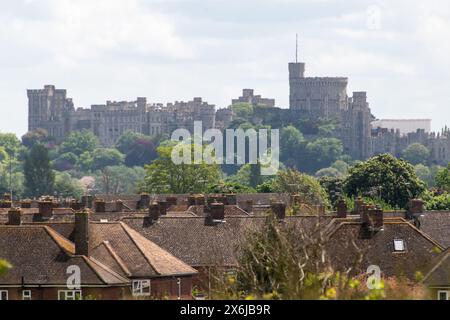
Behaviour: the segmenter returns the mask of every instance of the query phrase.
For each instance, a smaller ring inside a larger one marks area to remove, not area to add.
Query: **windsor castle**
[[[450,131],[446,128],[438,133],[430,132],[429,120],[394,120],[392,126],[384,125],[389,122],[377,121],[369,106],[366,92],[355,92],[349,97],[347,92],[348,78],[342,77],[305,77],[305,63],[289,63],[289,84],[290,88],[289,109],[275,108],[275,100],[263,98],[249,89],[245,89],[242,96],[232,100],[232,104],[239,103],[249,103],[253,105],[265,105],[268,111],[285,119],[290,120],[301,117],[313,120],[324,119],[335,119],[340,124],[333,135],[342,140],[344,151],[354,159],[362,160],[381,153],[390,153],[399,157],[410,144],[421,143],[430,149],[430,162],[434,164],[447,165],[450,161]],[[211,128],[225,129],[231,122],[234,116],[231,108],[218,109],[199,98],[195,98],[191,101],[162,104],[148,103],[146,98],[141,97],[131,102],[108,101],[102,105],[93,105],[89,108],[75,108],[73,100],[67,97],[67,92],[49,85],[39,90],[28,90],[29,112],[29,130],[44,129],[57,141],[61,141],[73,131],[86,129],[93,132],[104,146],[113,146],[121,135],[128,130],[152,136],[169,133],[178,128],[192,130],[194,121],[202,121],[204,130]],[[406,125],[407,130],[399,128]]]

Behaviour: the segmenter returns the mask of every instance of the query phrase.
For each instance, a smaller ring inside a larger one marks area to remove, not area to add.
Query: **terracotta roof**
[[[249,214],[245,211],[235,205],[225,205],[224,207],[225,213],[225,217],[236,216],[249,216]],[[203,205],[192,205],[194,206],[190,206],[187,210],[188,213],[192,213],[197,216],[203,217],[207,215],[207,213],[205,213],[205,206]]]
[[[91,234],[92,256],[100,261],[109,261],[106,257],[103,247],[105,247],[105,241],[107,241],[106,250],[109,246],[108,255],[114,258],[115,264],[109,267],[117,270],[117,265],[120,266],[123,272],[128,273],[133,277],[162,277],[188,275],[192,275],[197,273],[197,271],[175,257],[147,239],[125,224],[120,222],[110,223],[105,223],[91,222],[90,226]]]
[[[0,251],[2,258],[6,259],[13,267],[7,273],[0,277],[0,284],[5,285],[21,285],[22,281],[26,285],[44,285],[53,286],[58,285],[65,286],[67,279],[67,267],[74,265],[79,266],[81,273],[82,286],[90,285],[101,286],[105,285],[110,286],[124,286],[129,284],[129,281],[107,267],[92,259],[82,256],[74,256],[74,244],[50,228],[42,225],[35,226],[0,226]]]

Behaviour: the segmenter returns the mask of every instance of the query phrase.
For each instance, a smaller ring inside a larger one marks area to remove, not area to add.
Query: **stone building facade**
[[[40,90],[28,90],[29,110],[29,132],[41,128],[47,130],[50,136],[60,141],[72,132],[86,129],[93,132],[104,146],[113,146],[124,132],[131,131],[152,136],[167,134],[178,128],[193,129],[194,121],[202,121],[204,130],[215,127],[215,119],[216,115],[215,106],[207,103],[200,98],[196,98],[188,102],[177,101],[173,103],[164,104],[148,104],[146,98],[140,96],[134,101],[129,102],[125,101],[118,102],[114,101],[108,101],[102,105],[93,105],[89,108],[75,108],[72,99],[68,98],[66,90],[56,89],[53,85],[49,85]]]
[[[254,95],[254,90],[252,89],[243,89],[243,91],[242,96],[236,99],[232,99],[232,105],[242,103],[247,103],[256,106],[260,105],[270,107],[275,107],[275,99],[264,98],[260,95]]]
[[[450,131],[447,127],[439,133],[429,132],[430,120],[396,120],[396,124],[403,124],[396,129],[379,127],[384,123],[375,120],[368,103],[366,92],[354,92],[352,96],[348,98],[347,91],[348,79],[343,77],[305,77],[305,63],[289,63],[290,106],[290,110],[297,115],[315,120],[322,119],[336,119],[341,124],[335,135],[342,140],[345,153],[350,155],[354,159],[363,160],[375,155],[383,153],[390,153],[398,157],[402,155],[403,151],[411,144],[420,143],[429,148],[431,154],[429,160],[431,164],[447,165],[450,161]],[[418,129],[412,132],[411,128]]]

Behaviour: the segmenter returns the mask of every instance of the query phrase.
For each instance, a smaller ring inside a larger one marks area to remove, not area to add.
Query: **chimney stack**
[[[105,200],[98,198],[95,201],[95,212],[98,213],[105,213],[106,211],[106,204]]]
[[[158,220],[160,216],[160,208],[158,203],[154,202],[149,205],[148,213],[149,211],[149,219],[152,221],[150,222],[154,222]]]
[[[166,200],[160,200],[158,203],[159,208],[159,212],[160,216],[164,216],[167,215],[168,203]]]
[[[31,200],[25,200],[21,201],[21,208],[31,208],[32,206]]]
[[[141,193],[139,203],[138,201],[138,205],[139,209],[148,209],[150,204],[150,195],[146,193]]]
[[[8,212],[8,225],[17,225],[15,226],[21,225],[21,215],[22,213],[20,208],[11,208]]]
[[[39,214],[41,217],[42,218],[51,218],[52,216],[53,208],[54,206],[53,201],[48,198],[38,202]]]
[[[226,196],[226,200],[228,205],[237,205],[237,195],[235,194],[227,194]]]
[[[424,201],[423,201],[419,199],[411,199],[408,205],[407,218],[410,219],[417,219],[421,215],[423,214],[425,210],[424,205]]]
[[[340,218],[346,218],[347,216],[347,206],[346,202],[342,199],[338,201],[337,206],[337,217]]]
[[[89,224],[90,216],[90,210],[82,210],[84,211],[79,211],[75,213],[75,255],[81,255],[90,256],[90,247],[89,243],[90,239],[90,228]]]
[[[209,212],[210,218],[214,221],[220,221],[225,219],[225,207],[223,203],[216,202],[209,204],[210,210],[210,214]]]
[[[271,204],[271,208],[272,212],[277,219],[280,220],[280,221],[285,219],[286,215],[286,204],[280,201],[276,202],[274,202]]]
[[[89,208],[90,210],[93,206],[93,198],[95,198],[91,195],[83,195],[81,198],[81,203],[84,208]]]

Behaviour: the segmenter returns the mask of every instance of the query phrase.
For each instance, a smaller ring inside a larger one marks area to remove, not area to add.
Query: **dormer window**
[[[394,242],[394,252],[404,252],[405,250],[405,245],[404,240],[400,239],[395,239]]]

